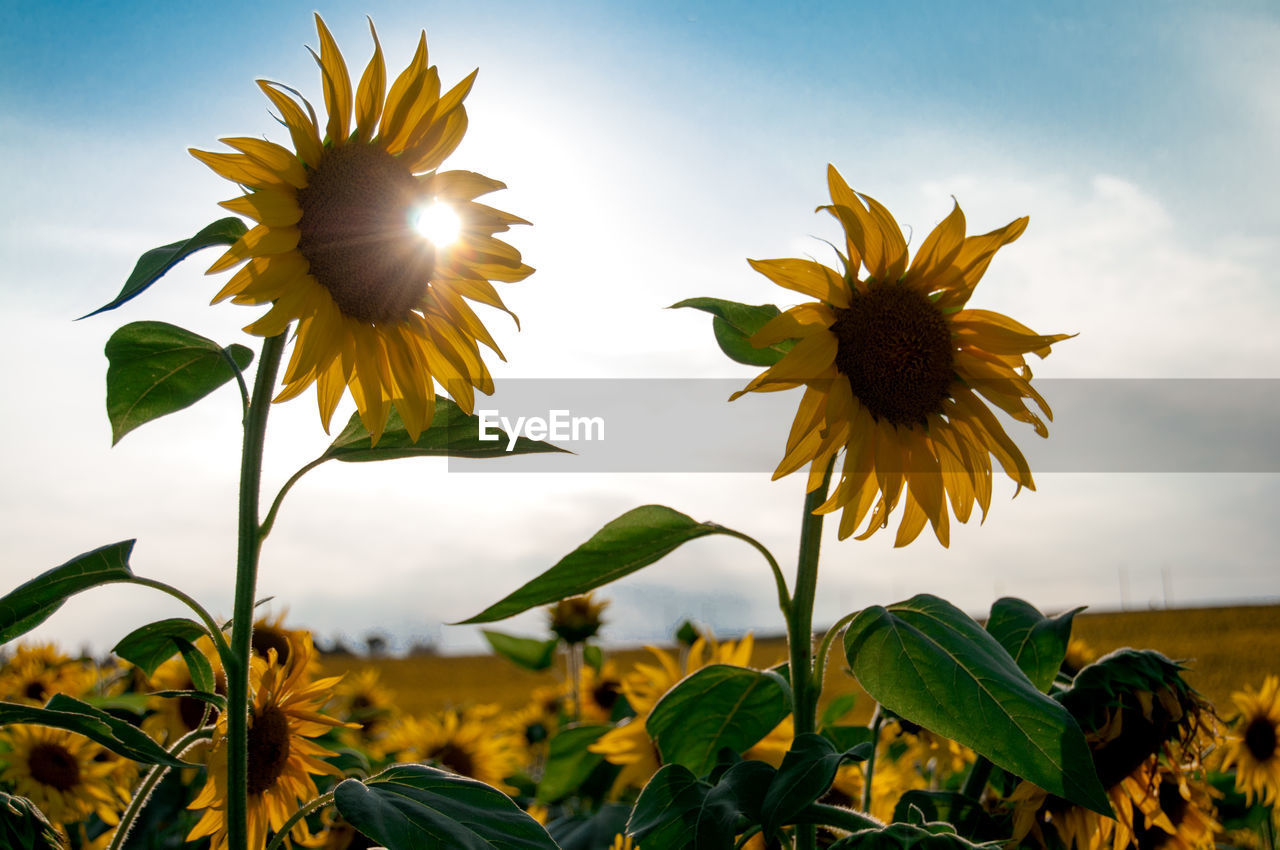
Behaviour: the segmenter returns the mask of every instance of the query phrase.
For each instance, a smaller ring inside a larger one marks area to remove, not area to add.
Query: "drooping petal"
[[[386,69],[375,27],[370,19],[369,26],[375,46],[375,50],[363,74],[357,90],[356,99],[356,135],[358,141],[367,143],[372,139],[382,111],[386,87]]]

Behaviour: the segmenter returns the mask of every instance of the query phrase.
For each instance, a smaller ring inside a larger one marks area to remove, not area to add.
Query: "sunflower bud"
[[[583,643],[589,638],[597,634],[603,623],[601,615],[610,602],[604,600],[594,603],[591,592],[583,595],[566,598],[548,608],[549,626],[553,633],[571,645]]]

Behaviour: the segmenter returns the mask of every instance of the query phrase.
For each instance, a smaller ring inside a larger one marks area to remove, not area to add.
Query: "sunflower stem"
[[[247,813],[248,781],[248,734],[249,676],[256,580],[261,540],[259,521],[259,502],[262,462],[268,413],[285,342],[285,332],[264,340],[251,400],[245,416],[239,500],[237,567],[230,656],[225,663],[227,682],[228,789],[227,812],[229,850],[248,850]]]
[[[137,816],[146,805],[155,787],[170,769],[167,765],[155,764],[138,785],[110,840],[106,850],[120,850],[130,831]],[[213,729],[202,727],[191,732],[179,739],[168,751],[175,758],[180,757],[189,749],[200,741],[210,739]]]
[[[815,601],[822,527],[824,516],[814,511],[826,501],[835,458],[831,458],[826,467],[820,485],[806,495],[801,530],[796,579],[788,617],[789,669],[792,687],[794,732],[798,735],[816,732],[816,707],[822,684],[813,679],[813,607]],[[816,850],[816,827],[811,824],[797,826],[796,850]]]
[[[883,721],[883,713],[878,703],[873,714],[871,726],[871,750],[865,763],[864,770],[864,781],[860,804],[861,811],[870,815],[872,799],[872,786],[876,764],[876,752],[878,748],[879,735]]]
[[[328,792],[305,804],[293,813],[282,825],[267,844],[265,850],[276,850],[285,840],[291,830],[298,821],[321,808],[333,802],[334,798],[334,792]]]

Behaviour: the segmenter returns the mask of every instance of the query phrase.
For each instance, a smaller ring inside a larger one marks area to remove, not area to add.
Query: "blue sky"
[[[1280,120],[1280,17],[1271,3],[840,3],[374,4],[319,6],[356,74],[372,50],[364,15],[374,18],[391,74],[406,65],[420,28],[447,84],[479,67],[468,136],[449,164],[494,175],[511,187],[493,202],[535,222],[511,237],[539,273],[503,291],[523,330],[498,313],[486,317],[509,362],[492,364],[497,382],[534,378],[750,378],[718,353],[705,317],[661,308],[695,294],[789,304],[744,258],[825,254],[835,230],[811,210],[825,200],[825,164],[886,204],[919,240],[958,200],[978,233],[1030,214],[1028,234],[999,254],[974,300],[1044,331],[1080,332],[1035,370],[1043,378],[1280,378],[1277,287]],[[238,432],[235,399],[228,392],[128,436],[113,449],[102,405],[103,342],[124,321],[159,318],[232,343],[254,312],[207,302],[217,288],[201,255],[127,308],[75,324],[69,321],[111,298],[141,251],[186,236],[217,216],[233,189],[186,153],[226,135],[280,135],[253,79],[280,79],[321,104],[310,4],[202,4],[6,3],[0,6],[0,258],[0,332],[10,386],[0,432],[6,575],[11,584],[103,543],[139,536],[134,568],[188,589],[224,615],[229,610]],[[474,631],[439,626],[479,610],[570,550],[606,521],[635,505],[653,501],[760,536],[786,564],[794,555],[801,482],[758,475],[463,474],[435,462],[317,470],[291,496],[265,552],[261,591],[320,634],[426,636],[458,649],[477,645]],[[987,523],[958,530],[948,551],[925,539],[895,552],[888,536],[826,544],[818,620],[929,589],[979,613],[999,594],[1019,594],[1045,609],[1136,604],[1276,598],[1276,475],[1052,474],[1014,501],[1000,488]],[[658,639],[683,615],[705,619],[722,632],[780,630],[766,571],[730,541],[702,541],[612,589],[616,639]],[[178,614],[142,589],[114,588],[74,600],[40,632],[70,645],[109,646],[139,618]],[[266,493],[326,445],[309,396],[273,411]],[[796,399],[778,398],[739,401],[745,418],[788,410]],[[537,630],[534,616],[508,627]]]

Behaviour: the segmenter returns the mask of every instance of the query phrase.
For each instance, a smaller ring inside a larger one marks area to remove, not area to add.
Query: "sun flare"
[[[416,209],[413,215],[412,224],[418,234],[430,241],[437,250],[445,249],[459,238],[462,222],[456,210],[450,204],[434,200]]]

